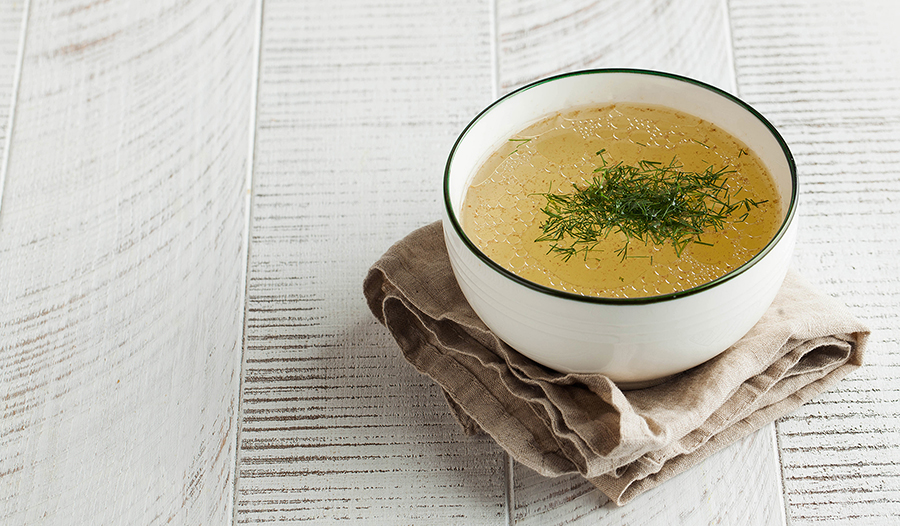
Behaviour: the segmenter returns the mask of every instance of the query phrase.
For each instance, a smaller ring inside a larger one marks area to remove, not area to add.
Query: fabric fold
[[[452,413],[466,433],[486,432],[516,460],[547,477],[578,472],[619,505],[696,464],[703,459],[796,408],[837,383],[844,376],[861,365],[869,330],[833,299],[817,292],[794,271],[790,271],[777,297],[758,324],[735,345],[709,361],[651,388],[624,391],[602,374],[561,374],[525,358],[496,337],[473,312],[458,287],[449,262],[439,221],[416,230],[390,248],[371,268],[364,282],[364,293],[373,315],[390,331],[407,361],[442,387]]]

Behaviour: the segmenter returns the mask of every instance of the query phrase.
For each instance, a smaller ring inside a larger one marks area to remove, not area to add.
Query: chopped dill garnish
[[[531,138],[511,138],[507,140],[510,142],[517,142],[516,148],[511,151],[509,155],[510,155],[517,152],[520,146],[527,143],[533,139]]]
[[[726,184],[729,175],[735,172],[727,166],[717,170],[710,166],[703,172],[685,171],[675,158],[667,164],[657,161],[641,160],[636,167],[619,163],[610,165],[602,155],[606,150],[597,151],[604,165],[594,170],[593,181],[582,189],[573,184],[574,192],[569,194],[543,193],[547,205],[541,209],[547,219],[541,224],[542,234],[536,242],[550,242],[550,250],[567,260],[580,252],[585,256],[614,231],[625,235],[625,243],[614,252],[623,259],[630,257],[628,251],[631,240],[657,244],[672,244],[679,258],[687,245],[692,242],[709,245],[699,239],[704,232],[721,230],[733,212],[743,208],[746,212],[735,221],[744,221],[751,210],[766,201],[734,198],[741,190],[732,191]]]
[[[702,142],[695,139],[690,139],[694,142],[708,149],[709,149],[709,146],[706,144]]]

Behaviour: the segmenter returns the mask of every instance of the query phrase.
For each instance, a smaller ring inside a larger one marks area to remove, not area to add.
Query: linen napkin
[[[388,328],[408,362],[443,388],[449,407],[466,433],[486,432],[517,461],[548,477],[578,472],[618,505],[686,470],[718,450],[786,414],[827,389],[861,364],[869,330],[833,299],[817,292],[794,271],[790,271],[776,299],[758,324],[735,345],[709,361],[652,387],[624,391],[602,374],[561,374],[522,356],[492,334],[471,309],[457,285],[447,254],[440,221],[416,230],[390,248],[370,269],[364,281],[364,294],[375,317]]]

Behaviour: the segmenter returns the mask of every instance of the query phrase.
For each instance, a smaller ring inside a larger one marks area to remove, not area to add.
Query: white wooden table
[[[900,521],[900,33],[900,4],[892,0],[575,0],[564,2],[493,0],[335,0],[328,2],[273,0],[0,0],[0,524],[235,524],[279,522],[374,524],[553,524],[894,525]],[[366,309],[360,286],[366,270],[396,239],[439,217],[442,164],[457,133],[479,110],[504,92],[548,74],[593,67],[649,67],[692,76],[737,93],[776,123],[795,153],[802,184],[801,232],[794,264],[808,279],[846,304],[874,330],[866,365],[834,390],[619,509],[576,476],[547,480],[514,463],[488,438],[463,436],[437,389],[402,360],[392,340]]]

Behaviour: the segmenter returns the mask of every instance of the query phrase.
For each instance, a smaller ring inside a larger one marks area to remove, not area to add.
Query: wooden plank
[[[0,2],[0,198],[2,198],[5,167],[3,161],[7,143],[9,138],[8,134],[13,105],[13,95],[15,91],[16,71],[18,64],[18,60],[24,13],[24,4],[17,2]],[[2,199],[0,199],[0,206],[2,206]]]
[[[720,0],[635,0],[627,2],[598,2],[594,0],[574,0],[557,5],[537,0],[499,0],[497,9],[498,29],[498,64],[499,86],[502,93],[542,77],[579,69],[628,67],[659,70],[689,76],[729,91],[734,90],[734,77],[730,52],[730,39],[724,2]]]
[[[0,394],[0,523],[14,524],[227,524],[232,518],[234,452],[242,327],[248,158],[255,30],[253,1],[181,0],[154,3],[32,0],[0,226]]]
[[[362,296],[362,281],[369,266],[393,243],[417,227],[440,218],[440,182],[447,153],[467,120],[490,100],[491,56],[489,13],[486,2],[355,1],[308,4],[271,0],[265,2],[248,293],[247,344],[245,354],[236,517],[239,524],[282,520],[296,522],[344,521],[363,524],[496,524],[504,518],[504,453],[485,437],[464,437],[436,386],[404,361],[395,343],[371,315]]]
[[[500,92],[507,92],[525,82],[575,69],[614,67],[632,67],[661,70],[693,77],[732,92],[735,86],[727,16],[724,3],[718,0],[690,1],[642,0],[638,2],[604,2],[582,1],[552,4],[535,0],[526,2],[502,1],[498,3],[498,67]],[[631,524],[702,524],[767,525],[783,523],[784,515],[772,425],[766,428],[706,460],[702,464],[618,509],[578,476],[544,479],[519,466],[514,470],[515,506],[512,512],[517,524]]]
[[[745,525],[769,526],[784,523],[783,507],[767,504],[780,501],[780,486],[776,483],[781,472],[773,454],[773,423],[760,431],[749,436],[688,471],[640,495],[622,507],[615,506],[581,477],[576,475],[548,479],[518,464],[515,470],[516,479],[514,520],[517,525],[620,525],[624,524]]]
[[[741,95],[755,105],[779,127],[794,151],[801,180],[801,228],[795,264],[810,280],[845,303],[873,329],[866,365],[832,390],[778,423],[786,495],[791,525],[821,524],[895,525],[900,512],[900,360],[897,343],[900,339],[900,224],[896,204],[900,196],[900,102],[900,35],[895,28],[900,20],[900,4],[888,0],[767,2],[731,1],[737,77]]]

